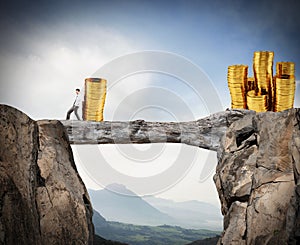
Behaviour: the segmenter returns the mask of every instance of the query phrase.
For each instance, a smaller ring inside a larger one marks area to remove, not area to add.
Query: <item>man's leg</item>
[[[75,106],[74,109],[75,114],[78,120],[81,120],[78,114],[78,111],[79,107],[77,106]]]
[[[66,120],[69,120],[70,118],[71,113],[74,111],[74,107],[72,106],[68,111],[67,113]]]

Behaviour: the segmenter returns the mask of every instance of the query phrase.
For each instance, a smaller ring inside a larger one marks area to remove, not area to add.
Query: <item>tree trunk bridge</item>
[[[195,121],[181,122],[148,122],[143,120],[127,121],[109,121],[97,122],[87,121],[67,120],[61,121],[65,127],[69,137],[69,142],[72,144],[131,144],[135,143],[139,144],[148,143],[181,143],[206,149],[217,151],[220,145],[220,141],[227,129],[232,123],[248,114],[256,113],[252,111],[242,110],[229,110],[210,115],[210,116]]]

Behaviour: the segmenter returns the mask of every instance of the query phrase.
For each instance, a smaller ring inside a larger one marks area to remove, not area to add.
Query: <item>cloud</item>
[[[193,90],[181,81],[173,77],[161,74],[149,73],[145,72],[140,74],[135,74],[119,81],[113,87],[108,90],[105,108],[105,116],[106,120],[125,120],[142,119],[152,121],[186,121],[198,119],[207,112],[205,105],[201,99]]]
[[[67,24],[56,27],[56,30],[50,30],[37,25],[29,33],[22,31],[8,31],[10,35],[11,40],[23,40],[23,43],[7,43],[1,47],[0,54],[1,59],[0,64],[1,73],[0,77],[1,81],[0,102],[12,105],[21,109],[36,119],[43,118],[56,118],[60,119],[65,117],[65,113],[72,103],[74,94],[74,88],[83,86],[84,82],[84,78],[88,77],[101,66],[120,53],[130,52],[134,49],[129,40],[113,30],[99,27],[88,28],[84,25],[75,27]],[[17,52],[12,50],[16,47]]]

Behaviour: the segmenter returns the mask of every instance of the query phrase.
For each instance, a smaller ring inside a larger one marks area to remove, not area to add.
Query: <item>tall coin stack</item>
[[[246,65],[233,65],[228,67],[228,75],[227,77],[228,81],[228,85],[230,92],[232,101],[231,105],[233,109],[236,108],[242,108],[247,109],[246,96],[247,77],[248,71],[248,66]]]
[[[267,110],[272,110],[273,85],[273,66],[274,52],[270,51],[256,51],[255,53],[254,51],[253,62],[253,69],[255,80],[257,84],[257,90],[258,94],[263,95],[267,94],[269,103]]]
[[[276,75],[274,81],[274,92],[274,111],[278,111],[277,112],[285,110],[293,107],[294,101],[294,96],[296,88],[295,75],[295,64],[292,62],[277,62],[276,67]]]
[[[87,121],[103,121],[103,114],[104,106],[106,95],[106,85],[107,81],[105,79],[95,78],[89,78],[85,79],[85,91],[83,107],[83,119]]]

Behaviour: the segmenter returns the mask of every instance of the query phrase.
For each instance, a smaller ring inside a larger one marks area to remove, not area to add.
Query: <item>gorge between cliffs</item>
[[[300,244],[300,109],[291,109],[281,112],[273,112],[257,113],[245,110],[236,110],[220,112],[194,122],[183,122],[181,125],[186,134],[178,134],[176,125],[148,123],[143,121],[136,121],[129,124],[128,129],[133,131],[132,143],[149,143],[146,136],[152,133],[156,135],[157,143],[162,141],[158,134],[160,130],[170,132],[167,142],[185,143],[217,151],[218,163],[214,177],[214,181],[218,192],[224,218],[223,231],[217,244]],[[93,244],[94,230],[92,221],[93,211],[87,190],[77,171],[70,144],[77,136],[70,133],[70,124],[56,120],[47,120],[35,121],[19,110],[6,105],[0,105],[0,244]],[[107,128],[111,122],[100,122],[96,143],[115,143],[109,139]],[[122,137],[122,130],[119,135],[114,133],[114,137]],[[84,126],[78,122],[77,129]]]

